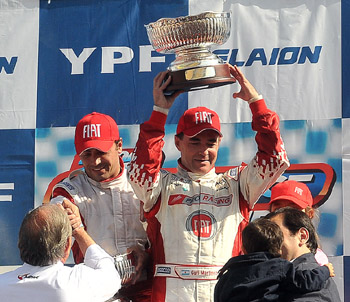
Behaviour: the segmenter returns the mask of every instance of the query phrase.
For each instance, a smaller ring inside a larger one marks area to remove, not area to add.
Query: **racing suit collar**
[[[216,175],[215,168],[215,167],[211,169],[208,173],[204,174],[205,175],[196,173],[190,171],[183,166],[179,160],[177,169],[179,176],[189,178],[193,180],[194,181],[208,180],[212,180],[213,176]]]

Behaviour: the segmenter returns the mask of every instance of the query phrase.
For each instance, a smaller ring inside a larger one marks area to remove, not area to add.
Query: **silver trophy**
[[[216,55],[209,50],[215,45],[221,45],[225,43],[229,37],[231,28],[231,14],[228,12],[217,13],[213,12],[205,12],[198,15],[173,18],[162,18],[155,22],[149,23],[146,27],[149,40],[155,50],[160,53],[176,53],[176,58],[168,67],[172,80],[166,91],[170,92],[178,90],[184,90],[186,91],[200,89],[211,88],[233,83],[235,80],[230,74],[228,66]]]
[[[113,257],[115,266],[120,276],[122,285],[123,284],[125,284],[131,281],[135,275],[136,272],[135,267],[135,261],[134,257],[132,253],[127,253],[125,254],[117,255]]]

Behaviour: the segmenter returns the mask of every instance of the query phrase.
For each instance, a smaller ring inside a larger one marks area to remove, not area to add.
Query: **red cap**
[[[303,209],[304,209],[308,206],[312,207],[313,203],[313,198],[308,186],[303,183],[292,180],[288,180],[280,183],[272,187],[271,192],[271,199],[269,205],[278,200],[286,200],[290,201],[294,203]]]
[[[110,149],[115,141],[119,140],[119,132],[118,127],[116,123],[113,118],[107,115],[95,112],[94,112],[83,117],[78,123],[76,127],[75,134],[75,146],[77,154],[80,155],[84,151],[88,149],[93,148],[106,152]]]
[[[217,131],[222,138],[222,136],[219,117],[216,112],[209,109],[205,107],[197,107],[186,110],[180,118],[177,128],[176,135],[180,134],[182,132],[187,136],[191,137],[195,136],[201,132],[205,130],[209,130],[209,129]]]

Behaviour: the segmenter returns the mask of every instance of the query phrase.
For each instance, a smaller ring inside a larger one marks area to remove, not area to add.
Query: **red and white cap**
[[[183,133],[187,136],[193,137],[205,130],[213,130],[217,131],[220,136],[222,137],[220,122],[219,117],[216,112],[205,107],[197,107],[186,110],[180,118],[177,128],[176,135]]]
[[[313,203],[313,198],[311,193],[307,185],[303,183],[292,180],[288,180],[275,185],[271,189],[271,195],[270,206],[274,202],[280,200],[287,200],[292,202],[298,206],[302,209],[304,209],[308,206],[312,207]]]
[[[119,140],[119,132],[118,127],[116,123],[113,118],[107,115],[95,112],[93,112],[85,116],[79,121],[76,127],[75,132],[75,148],[78,155],[88,149],[93,148],[97,149],[103,152],[107,152],[112,146],[115,141]]]

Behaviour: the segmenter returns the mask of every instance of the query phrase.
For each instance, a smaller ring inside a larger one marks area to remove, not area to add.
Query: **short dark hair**
[[[19,233],[18,247],[20,251],[20,257],[24,262],[34,266],[45,266],[53,264],[59,261],[63,257],[68,239],[71,235],[72,231],[67,214],[55,204],[45,204],[27,213],[21,225]]]
[[[265,218],[270,219],[277,216],[282,215],[282,223],[284,227],[286,227],[293,236],[302,228],[304,228],[308,231],[309,235],[309,239],[306,245],[310,250],[311,252],[315,254],[318,246],[317,235],[315,228],[310,218],[303,211],[293,208],[289,207],[285,207],[277,210],[266,215]]]
[[[282,231],[276,223],[270,220],[263,218],[258,218],[247,225],[244,229],[242,233],[242,243],[244,248],[247,253],[262,252],[268,252],[277,257],[281,257],[281,247],[284,239]]]

